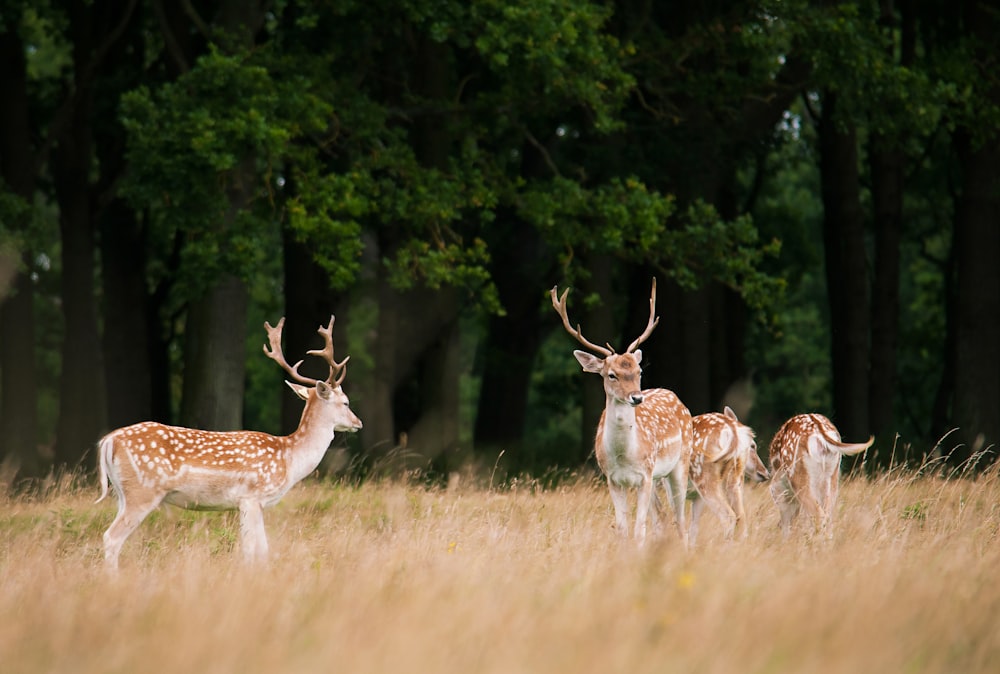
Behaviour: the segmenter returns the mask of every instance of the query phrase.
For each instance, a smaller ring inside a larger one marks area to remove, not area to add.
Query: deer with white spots
[[[649,321],[643,333],[630,344],[624,353],[618,355],[610,345],[602,347],[592,343],[583,337],[580,327],[573,328],[567,315],[566,300],[568,288],[559,299],[556,286],[551,289],[551,300],[567,331],[592,353],[575,349],[574,354],[584,371],[601,375],[606,395],[606,405],[596,430],[595,453],[598,464],[606,478],[615,512],[615,526],[620,534],[628,534],[628,489],[637,489],[634,537],[640,542],[644,541],[650,513],[656,521],[656,508],[649,509],[656,499],[655,489],[658,484],[663,486],[673,507],[676,525],[683,545],[687,547],[687,531],[685,525],[685,502],[693,438],[691,413],[674,393],[663,388],[641,389],[641,351],[637,347],[648,338],[660,319],[655,316],[656,284],[654,278],[651,292]]]
[[[264,346],[265,355],[278,363],[296,383],[285,381],[306,403],[297,430],[287,437],[249,431],[217,432],[169,426],[153,422],[144,422],[112,431],[99,441],[99,477],[102,490],[98,502],[107,496],[109,482],[118,499],[118,514],[103,536],[106,565],[117,569],[120,549],[131,532],[163,502],[191,510],[240,510],[240,538],[243,557],[249,562],[266,559],[268,548],[262,509],[277,503],[293,486],[316,469],[337,432],[357,432],[363,424],[350,409],[348,398],[341,388],[349,356],[339,362],[335,361],[332,334],[334,316],[327,327],[317,330],[325,341],[325,348],[307,352],[323,358],[330,368],[325,382],[298,374],[302,360],[290,367],[282,354],[281,340],[284,318],[273,328],[265,322],[271,348]]]
[[[856,455],[868,449],[874,443],[874,435],[866,443],[843,443],[839,432],[829,419],[819,414],[799,414],[785,422],[771,441],[769,452],[772,471],[771,493],[780,513],[780,522],[783,534],[787,538],[801,505],[811,517],[817,531],[832,538],[832,516],[838,498],[841,456]]]
[[[726,538],[730,540],[738,530],[742,538],[746,538],[748,531],[743,495],[744,478],[759,482],[769,480],[769,472],[759,457],[753,428],[741,423],[731,408],[726,406],[723,413],[708,413],[693,417],[694,445],[690,471],[691,480],[697,489],[692,505],[690,532],[690,542],[693,546],[697,539],[699,520],[706,505],[716,514],[723,523]]]

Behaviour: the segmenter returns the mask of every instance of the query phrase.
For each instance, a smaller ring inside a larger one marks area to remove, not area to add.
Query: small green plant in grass
[[[901,518],[907,520],[922,522],[926,521],[928,513],[928,505],[923,501],[919,501],[904,507],[901,513]]]

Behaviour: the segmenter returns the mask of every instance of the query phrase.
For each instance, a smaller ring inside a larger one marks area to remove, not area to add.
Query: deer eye
[[[617,380],[617,377],[615,373],[609,373],[608,375],[608,379],[611,380]]]

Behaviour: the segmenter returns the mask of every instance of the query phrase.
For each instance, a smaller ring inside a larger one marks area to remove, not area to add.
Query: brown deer
[[[829,419],[819,414],[801,414],[791,418],[782,425],[772,440],[769,451],[772,474],[771,493],[780,513],[780,522],[783,534],[787,538],[801,505],[812,518],[817,531],[832,538],[832,515],[838,497],[841,456],[858,454],[868,449],[874,442],[874,435],[866,443],[843,443],[839,432]]]
[[[264,346],[265,354],[280,365],[296,383],[285,381],[306,403],[297,430],[290,435],[278,437],[253,431],[216,432],[169,426],[151,421],[114,430],[99,441],[99,477],[102,489],[98,502],[107,496],[109,482],[118,498],[118,514],[103,536],[105,561],[110,568],[117,568],[120,549],[129,535],[162,502],[192,510],[222,510],[239,509],[241,550],[246,561],[264,560],[268,551],[262,508],[276,504],[293,486],[318,467],[336,432],[357,432],[363,424],[350,409],[348,398],[341,388],[349,356],[339,362],[335,361],[332,334],[334,316],[327,327],[317,330],[326,342],[323,350],[309,350],[308,354],[322,357],[330,367],[325,382],[303,376],[297,371],[302,361],[291,367],[282,355],[281,340],[284,318],[273,328],[265,322],[271,348]]]
[[[723,413],[708,413],[693,417],[694,446],[690,470],[691,479],[697,490],[693,498],[689,538],[692,546],[696,542],[700,517],[706,505],[719,517],[725,529],[726,538],[731,539],[738,529],[742,538],[746,538],[748,531],[743,495],[744,478],[759,482],[769,479],[769,472],[759,457],[753,429],[741,423],[731,408],[726,406]]]
[[[584,371],[601,375],[606,395],[606,405],[596,430],[595,453],[598,464],[607,480],[615,513],[615,526],[620,534],[628,534],[628,488],[638,488],[634,537],[640,542],[644,541],[651,504],[656,500],[654,490],[657,483],[663,486],[673,507],[675,520],[683,545],[688,546],[684,511],[693,438],[691,414],[672,391],[659,388],[641,390],[641,352],[638,348],[649,336],[659,320],[655,315],[656,285],[654,277],[650,300],[650,317],[644,332],[630,344],[624,353],[618,355],[610,345],[602,347],[592,343],[583,337],[580,327],[573,328],[567,315],[566,300],[568,288],[559,299],[556,286],[551,289],[551,300],[567,331],[586,348],[601,356],[575,349],[574,354]],[[652,515],[656,519],[655,506]]]

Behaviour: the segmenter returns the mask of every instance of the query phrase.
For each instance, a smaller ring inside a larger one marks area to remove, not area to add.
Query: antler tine
[[[644,331],[636,340],[631,343],[625,353],[631,353],[642,343],[647,339],[660,320],[655,315],[656,291],[656,278],[653,276],[650,303],[650,314],[649,321]]]
[[[340,385],[346,375],[346,364],[351,356],[345,357],[339,364],[334,357],[334,349],[332,335],[332,331],[336,317],[332,314],[330,321],[327,327],[319,326],[318,333],[324,337],[325,345],[323,349],[315,350],[309,350],[306,354],[324,357],[330,368],[330,374],[325,382],[335,387]],[[337,375],[336,379],[333,378],[336,373]]]
[[[269,339],[270,351],[267,344],[263,346],[263,350],[266,355],[277,363],[296,381],[303,384],[314,385],[318,383],[318,380],[303,376],[298,371],[298,367],[302,364],[302,360],[298,361],[294,366],[290,366],[287,362],[282,351],[281,344],[282,332],[285,320],[283,316],[274,328],[266,320],[264,324]]]
[[[572,327],[567,314],[566,303],[566,299],[569,292],[569,287],[565,290],[560,298],[557,293],[557,286],[554,286],[550,292],[553,306],[562,319],[565,329],[578,341],[589,349],[606,357],[614,354],[614,350],[609,344],[607,348],[594,344],[583,337],[579,324],[574,331]]]

